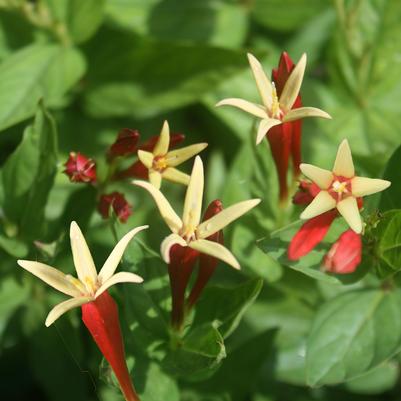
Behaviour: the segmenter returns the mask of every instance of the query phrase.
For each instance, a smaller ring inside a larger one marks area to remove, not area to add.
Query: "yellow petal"
[[[217,107],[227,105],[236,107],[242,110],[255,116],[263,119],[268,118],[268,115],[265,109],[261,106],[239,98],[228,98],[221,101],[216,104]]]
[[[52,324],[62,315],[73,308],[78,307],[86,303],[93,301],[95,299],[92,297],[80,297],[78,298],[73,298],[65,301],[57,305],[51,310],[46,319],[45,324],[47,328]]]
[[[252,54],[248,53],[248,58],[254,77],[260,95],[263,103],[266,108],[270,110],[272,106],[272,96],[273,90],[271,82],[264,72],[262,67],[260,63]]]
[[[189,185],[190,176],[172,167],[170,167],[163,171],[162,176],[164,179],[181,184],[185,185]]]
[[[120,272],[115,274],[106,281],[101,286],[96,292],[95,297],[95,298],[99,297],[102,293],[112,286],[119,283],[141,283],[143,282],[143,278],[136,274],[128,272]]]
[[[333,180],[333,176],[332,172],[324,169],[322,169],[313,165],[301,163],[300,166],[302,173],[316,184],[322,189],[328,189]]]
[[[352,178],[355,174],[354,168],[351,151],[347,140],[345,138],[339,146],[333,170],[334,173],[339,176],[343,176],[347,178]]]
[[[67,275],[56,269],[55,268],[39,262],[23,260],[18,260],[17,262],[20,266],[34,275],[43,281],[57,290],[63,293],[74,297],[82,295],[78,288],[72,284]]]
[[[199,143],[175,150],[167,153],[165,160],[167,165],[170,167],[175,167],[181,164],[195,155],[199,153],[209,145],[206,143]]]
[[[214,257],[228,264],[234,268],[239,270],[240,266],[238,262],[234,256],[229,250],[219,243],[203,239],[198,239],[200,240],[191,241],[188,246],[200,252]]]
[[[203,164],[201,159],[198,155],[195,160],[186,194],[184,206],[182,222],[184,227],[195,230],[199,224],[200,220],[203,196],[204,181],[204,177]]]
[[[386,180],[366,178],[364,177],[354,177],[351,182],[352,192],[353,196],[360,197],[370,195],[384,190],[390,186],[391,182]]]
[[[176,234],[170,234],[169,236],[164,239],[161,245],[161,254],[164,261],[168,264],[170,263],[170,251],[171,247],[177,244],[181,245],[181,246],[185,247],[187,246],[187,242],[180,236]]]
[[[170,140],[170,135],[169,126],[167,121],[164,121],[164,123],[158,140],[153,150],[153,155],[164,155],[168,152]]]
[[[153,159],[154,157],[152,153],[146,151],[140,150],[138,150],[137,154],[140,161],[149,169],[152,167],[153,163]]]
[[[247,212],[260,203],[261,199],[252,199],[235,204],[223,210],[209,219],[204,222],[200,224],[197,230],[197,238],[204,239],[217,232]]]
[[[138,180],[134,180],[133,183],[134,184],[141,187],[145,189],[150,193],[154,200],[157,206],[162,217],[168,226],[172,231],[176,233],[180,230],[182,226],[182,222],[181,220],[174,211],[169,203],[162,193],[151,184],[145,181]]]
[[[288,78],[285,84],[279,100],[280,105],[284,108],[285,111],[290,111],[299,93],[302,83],[304,75],[306,64],[307,58],[305,53],[304,53],[295,67]]]
[[[352,197],[348,197],[337,204],[337,209],[349,225],[351,229],[355,231],[358,234],[362,232],[362,222],[357,203],[356,198]]]
[[[317,108],[311,107],[300,107],[302,108],[298,108],[290,110],[283,118],[283,122],[288,122],[292,121],[309,117],[316,117],[328,119],[331,119],[331,116],[326,112]]]
[[[322,190],[318,194],[302,213],[300,217],[302,219],[309,219],[319,215],[328,211],[336,207],[336,202],[332,196],[326,191]]]
[[[282,121],[276,119],[272,119],[268,118],[270,119],[265,119],[260,122],[257,133],[256,142],[257,145],[262,142],[268,131],[274,126],[278,125],[282,123]]]
[[[98,278],[100,284],[103,284],[112,277],[120,262],[126,248],[135,235],[143,230],[148,228],[148,225],[147,225],[137,227],[124,235],[114,248],[105,262],[99,273]]]
[[[162,176],[158,171],[151,170],[148,174],[150,183],[155,187],[155,188],[160,189],[161,186]]]
[[[79,278],[81,282],[85,285],[89,292],[93,291],[93,287],[96,283],[97,279],[97,274],[95,266],[89,249],[85,239],[77,223],[73,221],[70,226],[70,236],[71,246],[73,257],[75,267]]]

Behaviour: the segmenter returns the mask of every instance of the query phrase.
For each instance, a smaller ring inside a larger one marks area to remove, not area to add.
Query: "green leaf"
[[[391,186],[387,189],[381,193],[380,203],[379,206],[379,210],[383,212],[387,210],[394,209],[401,209],[401,171],[400,167],[401,151],[401,146],[399,146],[394,152],[386,166],[383,178],[387,180],[391,181]]]
[[[213,89],[221,82],[246,65],[246,57],[240,52],[202,45],[174,44],[141,38],[126,32],[103,28],[96,37],[96,41],[91,41],[88,47],[88,54],[90,62],[88,76],[88,92],[85,97],[86,110],[95,117],[134,116],[141,118],[148,117],[192,103],[197,102],[201,95]]]
[[[63,98],[71,87],[76,84],[85,71],[85,63],[80,52],[75,49],[56,45],[37,44],[26,47],[14,53],[0,64],[0,74],[2,78],[0,82],[0,131],[27,118],[34,114],[39,99],[43,98],[48,106],[56,106],[64,102]]]
[[[252,15],[257,22],[268,28],[280,31],[287,31],[292,30],[302,25],[304,25],[307,20],[316,15],[331,3],[327,0],[255,0],[252,11]]]
[[[15,151],[9,158],[4,166],[2,176],[4,188],[4,208],[7,218],[17,224],[22,234],[26,237],[33,237],[43,230],[45,208],[49,192],[52,186],[57,169],[57,136],[55,124],[53,119],[41,103],[36,114],[33,124],[26,128],[22,141]]]
[[[175,41],[208,43],[216,46],[229,47],[235,47],[240,45],[245,37],[247,28],[247,17],[246,8],[239,4],[235,4],[224,0],[199,0],[184,2],[180,0],[141,0],[137,1],[117,0],[108,0],[107,5],[107,12],[114,22],[139,34],[165,40]],[[235,31],[231,28],[235,26]]]
[[[205,324],[211,321],[225,339],[235,330],[248,307],[254,302],[262,288],[263,283],[263,279],[251,279],[251,280],[233,287],[226,287],[218,286],[206,288],[196,307],[194,322],[194,326]]]
[[[46,0],[52,15],[55,20],[64,24],[67,28],[68,33],[75,43],[81,43],[93,36],[103,21],[105,0]]]
[[[379,238],[377,246],[377,255],[387,263],[393,270],[401,270],[401,210],[393,210],[393,211],[385,213],[377,228],[377,234]]]
[[[376,367],[400,350],[401,342],[401,294],[399,290],[391,292],[378,289],[372,290],[352,291],[342,294],[322,305],[315,317],[308,340],[306,357],[307,363],[307,383],[312,386],[340,383],[358,377]]]
[[[203,374],[217,367],[226,355],[224,342],[222,337],[218,330],[209,323],[193,328],[182,340],[177,339],[177,344],[175,349],[167,354],[163,364],[168,371],[175,375],[183,376],[193,380],[194,376]]]

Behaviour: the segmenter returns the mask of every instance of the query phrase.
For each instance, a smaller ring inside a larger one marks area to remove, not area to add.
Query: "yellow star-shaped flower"
[[[314,107],[303,107],[292,109],[301,87],[306,65],[306,54],[304,53],[298,63],[294,68],[285,84],[280,97],[278,97],[274,83],[270,81],[264,72],[260,63],[253,55],[248,53],[248,58],[259,93],[262,100],[263,105],[255,104],[244,99],[234,98],[229,98],[218,102],[216,106],[230,105],[238,108],[260,118],[261,120],[257,131],[256,144],[260,143],[271,128],[282,123],[289,122],[308,117],[317,117],[331,119],[331,116],[326,112]]]
[[[134,229],[128,233],[120,240],[111,253],[98,274],[88,246],[79,227],[76,222],[72,222],[70,228],[70,234],[71,246],[74,263],[78,276],[77,278],[65,274],[55,268],[39,262],[24,260],[18,260],[18,264],[23,268],[36,276],[57,290],[72,297],[72,298],[55,306],[48,315],[44,325],[49,326],[63,314],[71,309],[92,301],[98,297],[111,286],[118,283],[128,282],[133,283],[140,283],[144,280],[139,276],[133,273],[127,272],[121,272],[114,274],[125,250],[130,241],[136,234],[144,229],[148,228],[148,226],[141,226]]]
[[[237,269],[240,269],[239,263],[229,250],[220,244],[206,239],[211,235],[219,231],[226,226],[257,205],[261,199],[254,199],[241,202],[233,205],[222,211],[211,218],[201,223],[201,213],[204,183],[204,176],[203,163],[198,155],[195,160],[186,194],[182,219],[176,214],[163,194],[157,189],[145,181],[134,181],[133,183],[146,189],[153,197],[157,205],[161,215],[172,232],[172,234],[165,238],[161,245],[161,254],[166,263],[170,263],[170,250],[173,245],[178,244],[184,247],[189,247],[200,252],[217,258]]]
[[[339,147],[332,172],[309,164],[301,164],[300,167],[303,174],[314,182],[321,190],[300,216],[303,219],[309,219],[335,208],[344,218],[351,228],[358,234],[362,232],[362,222],[357,202],[357,198],[383,191],[391,185],[389,181],[378,179],[374,179],[356,176],[353,163],[351,151],[347,140],[343,140]]]
[[[208,143],[201,143],[188,146],[177,150],[169,151],[170,138],[170,134],[168,122],[165,120],[159,138],[152,152],[138,150],[138,156],[140,160],[146,167],[148,169],[149,179],[153,186],[159,189],[161,185],[162,178],[174,182],[186,185],[189,183],[189,175],[188,175],[174,168],[199,153],[207,147]]]

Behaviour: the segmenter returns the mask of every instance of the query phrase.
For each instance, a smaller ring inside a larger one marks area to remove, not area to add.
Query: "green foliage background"
[[[138,129],[144,139],[159,133],[163,120],[168,119],[172,131],[185,133],[187,144],[205,141],[210,145],[203,155],[206,165],[206,202],[219,197],[225,205],[256,196],[263,198],[262,206],[226,231],[226,242],[242,264],[240,274],[221,264],[196,309],[192,327],[179,350],[169,343],[168,330],[169,292],[165,266],[158,256],[158,246],[167,231],[147,194],[125,182],[111,188],[124,192],[135,209],[127,224],[116,227],[120,236],[130,228],[147,222],[152,228],[132,245],[125,260],[126,268],[140,273],[145,279],[144,286],[122,286],[111,291],[119,303],[134,380],[143,401],[263,401],[400,400],[401,295],[396,274],[401,268],[401,211],[401,193],[400,149],[386,165],[401,141],[401,1],[392,0],[0,0],[0,145],[1,178],[0,275],[0,392],[2,400],[107,401],[121,400],[108,368],[82,326],[78,311],[70,312],[49,329],[44,328],[46,313],[62,297],[17,267],[16,258],[28,258],[49,262],[66,272],[74,271],[66,234],[70,220],[77,219],[100,266],[115,243],[109,225],[95,211],[95,192],[85,185],[71,184],[61,171],[70,151],[80,151],[97,160],[100,175],[105,164],[105,151],[123,126]],[[386,216],[377,228],[380,236],[374,257],[348,280],[320,273],[318,263],[327,248],[315,250],[305,261],[292,266],[284,260],[284,249],[295,227],[271,233],[297,218],[300,210],[280,211],[277,205],[277,182],[270,154],[263,145],[255,149],[251,116],[229,108],[214,108],[215,102],[229,96],[257,100],[257,92],[245,57],[248,50],[259,56],[267,72],[276,65],[283,49],[296,61],[304,51],[309,57],[302,93],[304,104],[318,107],[332,114],[333,121],[304,121],[303,160],[329,168],[340,140],[348,137],[360,175],[389,177],[394,184],[383,197],[373,196],[365,206],[371,212],[379,205]],[[183,188],[172,184],[166,187],[167,196],[178,209],[183,199]],[[391,275],[391,286],[382,282]],[[372,268],[376,274],[362,275]]]

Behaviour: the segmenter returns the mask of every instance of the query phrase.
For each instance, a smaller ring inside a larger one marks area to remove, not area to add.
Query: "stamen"
[[[168,166],[167,162],[164,156],[156,156],[153,160],[153,169],[159,172],[163,172]]]
[[[276,87],[274,82],[272,82],[272,102],[271,117],[277,118],[275,117],[280,117],[280,108],[279,99],[278,99]]]

